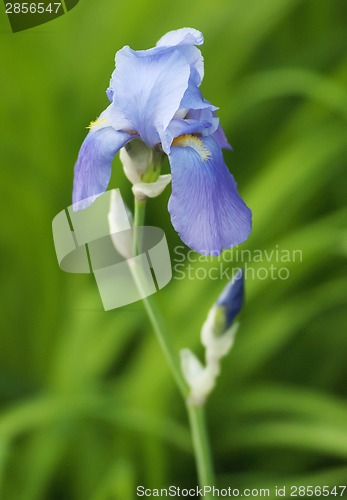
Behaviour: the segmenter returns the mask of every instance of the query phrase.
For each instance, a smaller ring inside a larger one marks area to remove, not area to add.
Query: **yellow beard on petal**
[[[92,122],[85,128],[92,130],[92,129],[97,127],[101,125],[105,125],[106,119],[106,117],[101,117],[103,118],[98,118],[94,121],[90,121]]]
[[[196,151],[200,156],[202,160],[206,160],[211,157],[211,153],[207,147],[204,144],[202,140],[195,136],[190,134],[185,134],[180,136],[179,136],[172,141],[172,146],[185,147],[190,147]]]

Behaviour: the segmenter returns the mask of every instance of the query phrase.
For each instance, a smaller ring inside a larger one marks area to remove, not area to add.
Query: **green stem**
[[[162,349],[172,373],[183,398],[186,399],[188,396],[188,387],[182,375],[180,367],[180,361],[178,356],[174,350],[171,339],[166,330],[161,313],[154,298],[150,296],[143,299],[145,308],[154,330],[157,338]]]
[[[175,380],[183,398],[186,404],[192,436],[194,454],[197,468],[199,487],[212,486],[215,484],[213,467],[203,407],[194,405],[187,402],[189,395],[189,389],[182,374],[181,370],[179,357],[175,350],[168,332],[160,310],[153,296],[143,298],[143,300],[146,311]],[[141,241],[141,232],[136,229],[144,224],[146,200],[139,200],[135,199],[134,228],[134,255],[140,253]],[[141,272],[137,267],[133,267],[132,270],[135,281],[140,291],[143,289]],[[208,494],[204,498],[211,498]]]
[[[188,388],[181,372],[179,356],[176,353],[170,337],[165,326],[164,319],[153,296],[145,296],[143,289],[143,285],[145,280],[143,275],[139,266],[133,265],[131,269],[136,284],[141,293],[143,302],[148,316],[153,327],[154,331],[178,386],[183,398],[186,399],[188,395]],[[146,204],[146,200],[139,200],[135,199],[134,226],[133,230],[134,248],[134,255],[140,254],[141,249],[142,230],[138,231],[139,226],[143,226],[144,222]]]
[[[198,480],[200,487],[207,486],[215,486],[215,480],[211,452],[209,442],[204,409],[202,406],[198,406],[187,403],[187,408],[192,436],[193,445],[198,475]],[[206,494],[205,498],[210,498]]]
[[[134,224],[133,243],[133,251],[134,255],[141,254],[141,245],[142,243],[141,238],[142,234],[142,230],[139,230],[139,227],[142,227],[144,225],[145,215],[146,203],[146,199],[140,200],[135,198]]]

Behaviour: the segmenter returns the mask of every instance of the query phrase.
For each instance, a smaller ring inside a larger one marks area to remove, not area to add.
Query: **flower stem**
[[[204,407],[202,406],[192,405],[187,402],[187,408],[192,436],[194,451],[198,474],[198,479],[200,487],[207,486],[215,486],[215,480],[212,460],[205,417]],[[205,498],[209,498],[206,494]]]
[[[151,322],[157,338],[162,349],[175,380],[183,398],[186,398],[188,394],[188,389],[180,370],[179,358],[174,351],[171,340],[167,333],[160,311],[155,300],[151,297],[146,297],[143,301],[148,316]]]
[[[145,216],[146,202],[146,198],[140,200],[135,197],[134,225],[133,234],[133,254],[136,255],[141,253],[141,247],[142,243],[141,238],[142,234],[142,230],[138,230],[140,226],[141,228],[144,224]]]
[[[143,299],[144,306],[155,333],[175,380],[179,390],[186,404],[192,436],[193,447],[198,476],[199,486],[201,487],[214,485],[214,473],[205,419],[204,410],[202,406],[193,405],[188,402],[189,390],[181,371],[179,357],[175,350],[168,332],[160,310],[153,296],[148,296]],[[135,199],[134,224],[134,255],[140,253],[141,249],[141,231],[137,231],[138,226],[143,226],[145,216],[146,200],[139,200]],[[133,268],[132,270],[135,281],[140,291],[142,290],[142,278],[140,273],[137,268]],[[208,494],[205,498],[211,498]]]

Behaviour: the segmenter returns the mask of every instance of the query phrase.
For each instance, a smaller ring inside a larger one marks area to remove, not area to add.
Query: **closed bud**
[[[160,172],[160,164],[162,156],[162,152],[149,148],[141,139],[134,139],[120,150],[120,158],[122,162],[125,174],[132,184],[135,184],[143,182],[153,182],[158,179]]]
[[[216,304],[220,311],[219,315],[224,317],[224,325],[220,325],[222,329],[227,330],[232,324],[234,319],[240,311],[243,305],[244,299],[244,272],[239,268],[237,272],[234,276],[224,289],[217,301]],[[219,322],[221,323],[223,319],[219,318]]]
[[[211,309],[201,331],[201,341],[206,350],[206,363],[213,363],[218,362],[222,357],[226,356],[231,349],[233,345],[235,334],[238,328],[238,324],[232,324],[235,318],[239,312],[243,304],[244,298],[244,274],[240,268],[233,278],[226,286],[215,304]]]
[[[234,324],[221,334],[217,335],[216,336],[214,327],[216,314],[218,315],[218,309],[215,307],[210,310],[208,317],[203,326],[201,332],[201,342],[205,349],[206,364],[219,364],[220,359],[226,356],[230,351],[234,342],[234,338],[238,328],[238,323]]]
[[[234,338],[238,328],[238,323],[233,323],[234,319],[239,312],[243,304],[244,296],[244,275],[240,268],[231,281],[225,288],[217,301],[210,310],[201,331],[201,340],[202,344],[205,348],[205,367],[189,349],[185,349],[181,351],[181,366],[183,374],[190,388],[189,403],[197,405],[203,405],[207,397],[215,386],[216,380],[220,373],[220,360],[230,352],[234,342]]]

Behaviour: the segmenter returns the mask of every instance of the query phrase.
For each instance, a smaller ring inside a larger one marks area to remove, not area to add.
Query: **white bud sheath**
[[[108,220],[110,233],[114,247],[123,258],[130,259],[133,255],[133,241],[131,228],[133,222],[131,213],[127,206],[125,205],[118,189],[111,190],[110,205],[110,209],[108,215]]]
[[[215,385],[215,381],[218,371],[216,374],[216,366],[211,364],[204,367],[195,355],[188,349],[184,349],[180,351],[181,357],[181,367],[184,376],[190,389],[189,402],[195,405],[203,405],[209,393],[211,392]]]
[[[153,163],[153,159],[154,151],[146,146],[140,139],[134,139],[127,145],[120,150],[120,157],[124,170],[126,176],[132,184],[141,183],[142,177]]]
[[[163,192],[165,188],[171,181],[171,174],[165,174],[167,175],[162,175],[154,182],[144,183],[146,182],[139,182],[134,184],[132,188],[133,194],[134,192],[135,197],[139,197],[143,196],[151,198],[154,198],[158,196]]]
[[[215,362],[219,363],[219,360],[230,352],[234,342],[234,338],[239,325],[237,323],[233,325],[221,335],[216,335],[214,331],[216,314],[218,310],[216,306],[211,308],[211,309],[205,322],[202,327],[201,334],[201,341],[206,350],[205,355],[207,364]]]
[[[190,389],[189,402],[195,405],[203,405],[207,397],[214,388],[216,383],[216,380],[220,373],[220,359],[227,355],[233,345],[235,334],[238,328],[238,324],[234,324],[227,330],[221,334],[215,333],[219,331],[218,324],[218,306],[213,306],[210,311],[201,331],[201,341],[205,349],[205,357],[206,363],[205,367],[189,349],[183,349],[181,352],[181,369]]]

